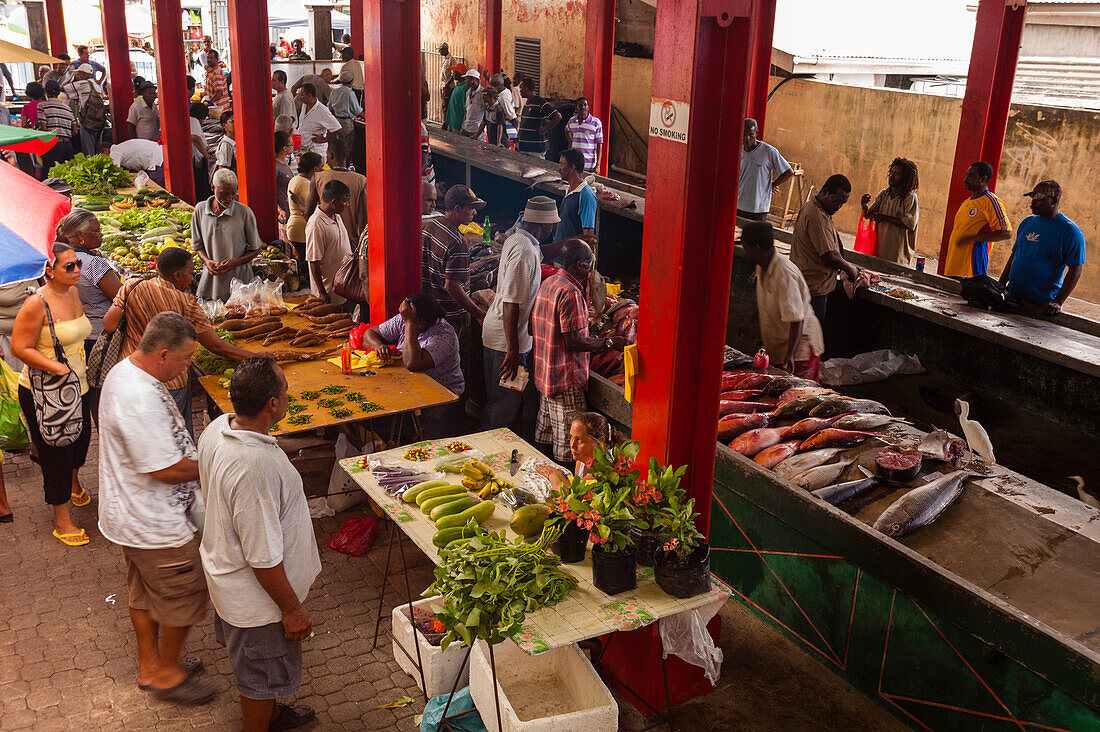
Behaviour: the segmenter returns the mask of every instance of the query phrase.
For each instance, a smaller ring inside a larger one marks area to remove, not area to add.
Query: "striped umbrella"
[[[42,276],[47,261],[52,258],[52,250],[57,222],[73,208],[68,198],[22,172],[15,166],[0,162],[0,199],[0,285],[32,279]]]

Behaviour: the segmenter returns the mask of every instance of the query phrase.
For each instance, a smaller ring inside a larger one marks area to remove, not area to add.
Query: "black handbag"
[[[125,298],[123,304],[123,315],[114,333],[101,333],[89,353],[87,359],[87,372],[86,379],[91,388],[101,388],[109,371],[120,359],[127,338],[127,318],[125,312]],[[136,285],[127,294],[126,298],[144,282],[144,280]]]
[[[32,368],[28,368],[39,431],[44,443],[54,447],[66,447],[75,443],[83,431],[83,422],[80,379],[69,364],[55,331],[51,310],[42,293],[37,293],[46,306],[48,324],[53,343],[56,360],[71,367],[67,374],[59,375]]]
[[[980,275],[961,280],[962,297],[966,299],[969,305],[976,308],[1004,312],[1011,312],[1017,310],[1021,303],[1019,299],[1009,291],[1007,287],[987,275]]]

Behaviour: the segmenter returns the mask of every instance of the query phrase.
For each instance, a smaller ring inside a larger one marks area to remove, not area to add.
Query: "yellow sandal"
[[[87,506],[91,501],[90,494],[82,487],[79,493],[71,493],[71,502],[74,507],[80,507]]]
[[[85,531],[82,529],[75,533],[61,534],[56,530],[53,531],[53,536],[66,545],[73,547],[82,546],[88,544],[90,540]]]

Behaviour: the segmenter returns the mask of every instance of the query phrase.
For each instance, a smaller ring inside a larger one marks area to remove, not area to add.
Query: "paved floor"
[[[136,645],[127,609],[122,552],[100,536],[96,528],[97,501],[74,511],[75,521],[89,531],[93,542],[84,548],[66,548],[50,536],[51,513],[42,501],[40,473],[26,456],[9,457],[3,471],[16,522],[0,525],[0,730],[239,730],[239,705],[225,651],[214,642],[211,621],[194,629],[186,649],[205,661],[204,677],[214,679],[223,690],[212,703],[199,707],[180,707],[157,699],[136,687]],[[413,680],[398,669],[391,650],[388,618],[398,593],[389,592],[378,647],[370,650],[385,552],[384,533],[375,551],[357,559],[328,549],[323,545],[350,512],[314,522],[324,568],[307,601],[316,636],[305,643],[303,688],[295,700],[317,710],[316,730],[415,730],[413,718],[424,708]],[[677,729],[815,729],[824,726],[854,730],[902,729],[897,721],[731,602],[723,612],[726,664],[717,691],[674,710]],[[411,574],[415,593],[432,580],[430,563],[421,555]],[[96,441],[94,435],[89,460],[81,475],[86,487],[96,496]],[[622,715],[622,729],[639,729],[641,717],[627,709]],[[398,709],[377,709],[407,694],[417,702]]]

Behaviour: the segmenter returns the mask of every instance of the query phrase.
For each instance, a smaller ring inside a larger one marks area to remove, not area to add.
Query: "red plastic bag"
[[[874,222],[861,216],[853,248],[857,252],[873,256],[877,256],[877,234]]]
[[[373,548],[378,531],[377,521],[372,517],[357,518],[353,516],[348,518],[340,528],[330,539],[326,544],[330,548],[354,556],[360,556],[368,552]]]
[[[363,337],[366,331],[370,328],[369,324],[362,323],[352,328],[348,338],[352,349],[358,351],[365,350],[363,347]]]

